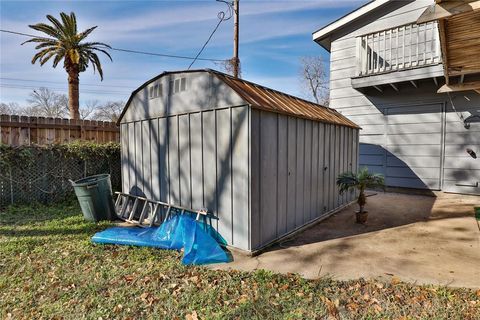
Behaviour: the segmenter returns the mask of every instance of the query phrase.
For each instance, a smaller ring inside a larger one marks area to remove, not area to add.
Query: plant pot
[[[365,211],[361,212],[357,211],[356,214],[356,222],[362,224],[366,223],[368,216],[368,211]]]

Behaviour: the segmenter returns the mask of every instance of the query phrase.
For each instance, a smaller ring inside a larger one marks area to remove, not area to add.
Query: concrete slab
[[[298,273],[307,278],[316,278],[327,275],[337,279],[376,278],[389,278],[394,276],[402,280],[416,283],[480,288],[480,232],[474,217],[473,204],[480,204],[480,197],[452,194],[440,193],[435,197],[394,193],[380,193],[368,198],[369,219],[366,225],[355,224],[353,213],[357,206],[352,205],[294,237],[271,248],[259,256],[253,257],[233,251],[234,261],[228,264],[212,266],[218,269],[233,269],[246,270],[265,269],[282,273]]]

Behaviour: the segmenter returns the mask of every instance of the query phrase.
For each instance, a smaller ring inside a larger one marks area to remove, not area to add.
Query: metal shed
[[[356,170],[358,161],[358,137],[359,127],[336,111],[268,88],[215,71],[207,69],[190,71],[165,72],[143,84],[132,93],[119,120],[122,151],[122,190],[126,192],[194,209],[206,207],[220,219],[214,226],[231,246],[249,251],[256,251],[292,232],[338,209],[352,200],[352,195],[339,195],[335,183],[336,176],[343,171]]]

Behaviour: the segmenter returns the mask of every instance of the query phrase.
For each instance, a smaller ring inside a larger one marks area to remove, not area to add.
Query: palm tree
[[[357,173],[349,172],[343,173],[339,175],[336,182],[339,189],[340,194],[341,194],[347,191],[358,190],[359,192],[357,202],[359,206],[359,212],[357,212],[357,222],[362,223],[366,221],[367,217],[367,213],[364,209],[366,202],[365,190],[368,188],[385,188],[384,178],[382,174],[374,174],[369,172],[367,167],[365,167],[360,169]]]
[[[85,38],[97,28],[97,26],[89,28],[82,32],[78,33],[77,28],[76,16],[73,12],[69,15],[64,12],[60,13],[61,22],[57,19],[50,15],[46,16],[52,25],[40,23],[28,27],[46,34],[50,37],[35,37],[21,44],[32,42],[39,44],[34,48],[38,50],[31,61],[33,65],[38,60],[42,66],[53,57],[53,65],[54,69],[62,59],[63,64],[68,76],[68,105],[71,119],[79,119],[79,73],[85,71],[91,62],[95,72],[97,69],[102,81],[103,79],[103,72],[99,57],[96,52],[102,52],[112,61],[111,55],[105,50],[112,48],[108,45],[100,42],[82,42]]]

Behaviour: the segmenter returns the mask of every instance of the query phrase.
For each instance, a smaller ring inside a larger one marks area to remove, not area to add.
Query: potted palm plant
[[[339,175],[336,182],[339,189],[340,194],[349,191],[357,190],[359,191],[357,202],[359,206],[359,211],[356,212],[356,219],[357,223],[364,223],[367,221],[368,213],[365,209],[366,199],[365,190],[368,188],[383,188],[385,187],[383,175],[369,172],[367,167],[365,167],[360,169],[357,173],[349,172],[343,173]]]

